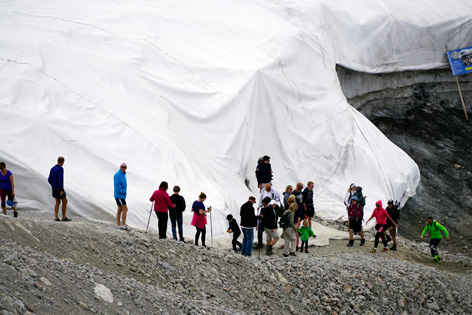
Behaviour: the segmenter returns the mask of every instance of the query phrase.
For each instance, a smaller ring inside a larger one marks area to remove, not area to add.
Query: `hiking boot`
[[[18,212],[16,211],[14,211],[14,216],[15,218],[18,217]]]
[[[272,253],[270,249],[267,249],[266,251],[266,255],[269,255],[267,256],[272,255]]]
[[[305,253],[308,253],[308,251],[306,247],[305,249]]]
[[[395,251],[396,251],[396,244],[392,244],[394,245],[390,248],[390,250]]]
[[[283,255],[284,257],[288,257],[289,255],[284,253]]]
[[[354,244],[354,240],[349,240],[349,243],[347,245],[348,247],[352,247]]]
[[[290,254],[288,255],[293,256],[297,256],[295,252],[290,252]]]
[[[296,251],[300,250],[299,249],[298,245],[297,247],[296,245]]]
[[[384,247],[383,252],[387,252],[389,248],[388,247]]]
[[[440,257],[436,255],[433,260],[433,262],[440,262],[441,260],[441,258]]]
[[[365,244],[365,239],[361,239],[361,241],[360,246],[364,246]]]
[[[376,248],[373,248],[371,251],[371,253],[376,253]]]
[[[300,247],[300,252],[303,252],[303,247]]]

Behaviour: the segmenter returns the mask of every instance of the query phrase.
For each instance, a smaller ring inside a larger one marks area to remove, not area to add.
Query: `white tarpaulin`
[[[215,208],[212,216],[214,237],[223,237],[227,227],[226,216],[230,212],[239,220],[239,208],[251,194],[258,198],[254,173],[257,159],[264,154],[271,156],[275,187],[282,192],[288,183],[315,181],[315,207],[318,215],[335,218],[345,214],[343,198],[350,182],[363,186],[369,216],[376,200],[393,198],[404,201],[414,194],[420,175],[415,163],[345,101],[335,70],[336,63],[359,71],[380,72],[447,67],[443,48],[465,47],[470,44],[472,5],[470,1],[329,1],[195,1],[26,0],[0,2],[0,158],[14,174],[17,198],[21,205],[52,210],[54,202],[46,179],[59,154],[65,157],[65,183],[70,209],[88,217],[105,218],[117,211],[113,196],[113,176],[122,162],[127,162],[129,224],[142,227],[146,225],[150,208],[149,198],[162,180],[180,185],[189,207],[201,191],[209,195],[205,205]],[[184,218],[186,235],[193,234],[190,211],[186,211]],[[251,191],[244,185],[247,178],[250,182]]]

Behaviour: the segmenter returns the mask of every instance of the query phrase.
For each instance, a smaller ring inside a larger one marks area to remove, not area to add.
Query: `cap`
[[[263,157],[263,161],[270,160],[270,157],[266,155],[264,156]]]
[[[352,196],[351,199],[351,201],[354,200],[358,201],[358,197],[356,196]]]
[[[270,205],[275,204],[276,204],[278,203],[274,200],[271,200],[270,203]]]
[[[228,214],[226,218],[226,220],[230,220],[234,218],[233,217],[231,214]]]
[[[393,204],[394,203],[392,199],[388,200],[387,204]]]

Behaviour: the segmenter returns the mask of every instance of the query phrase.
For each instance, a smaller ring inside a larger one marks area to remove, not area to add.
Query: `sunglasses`
[[[127,169],[127,167],[123,166],[120,167],[123,169]]]

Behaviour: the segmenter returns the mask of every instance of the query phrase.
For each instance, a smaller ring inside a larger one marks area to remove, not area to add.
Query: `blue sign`
[[[467,73],[472,72],[472,47],[467,47],[469,48],[465,48],[454,50],[448,51],[447,56],[454,76],[455,76]]]

